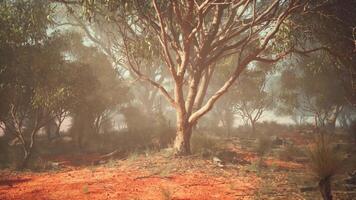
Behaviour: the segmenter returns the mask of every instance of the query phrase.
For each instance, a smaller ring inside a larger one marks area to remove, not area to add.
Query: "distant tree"
[[[225,128],[227,137],[228,137],[232,134],[231,133],[234,123],[235,118],[233,110],[232,101],[229,94],[228,94],[221,98],[221,99],[216,105],[214,109],[212,114],[216,116],[215,118],[217,118],[216,122],[221,123],[223,128]],[[214,126],[214,124],[210,124],[213,126]]]
[[[222,97],[220,101],[216,105],[215,110],[217,115],[229,134],[234,122],[235,115],[238,115],[245,123],[250,125],[253,133],[255,133],[256,122],[260,119],[264,111],[270,107],[272,103],[271,98],[273,97],[268,92],[266,86],[269,72],[273,66],[259,63],[254,63],[254,67],[246,70],[240,76],[235,84],[231,88],[227,94]],[[221,80],[225,80],[230,73],[232,65],[233,67],[234,59],[228,57],[224,62],[220,63],[221,67],[216,69],[216,76],[212,81],[212,85],[222,85]]]
[[[356,116],[355,115],[355,108],[352,106],[348,105],[344,105],[342,110],[339,115],[338,120],[340,124],[340,127],[346,130],[350,130],[352,122],[353,122]]]
[[[319,56],[312,60],[307,60],[297,63],[301,67],[297,68],[287,69],[283,71],[280,81],[280,86],[281,86],[279,95],[280,99],[279,110],[283,113],[291,115],[304,115],[313,117],[315,125],[318,127],[326,128],[326,127],[334,129],[337,118],[346,102],[345,99],[345,91],[342,82],[337,78],[337,74],[333,65],[332,60],[329,60],[319,53]]]
[[[233,92],[234,87],[233,87],[217,102],[212,110],[212,113],[206,117],[210,117],[209,123],[210,127],[217,127],[221,125],[226,130],[226,134],[229,138],[233,126],[235,117],[233,111],[233,107],[236,96],[234,90]],[[232,57],[226,57],[226,58],[215,64],[214,68],[211,69],[215,71],[211,71],[206,78],[210,81],[210,86],[206,89],[207,95],[213,95],[225,81],[229,76],[232,72],[234,64],[235,59]],[[213,72],[216,75],[212,77]],[[203,103],[205,102],[200,102]]]
[[[120,31],[116,25],[111,20],[103,20],[99,23],[88,23],[86,18],[82,17],[82,12],[75,12],[75,10],[68,6],[61,6],[60,4],[56,10],[55,22],[57,29],[61,30],[64,27],[83,34],[83,38],[97,48],[106,55],[108,60],[113,66],[117,73],[116,74],[130,85],[130,93],[137,98],[134,98],[132,103],[140,107],[142,111],[146,113],[147,117],[153,114],[157,111],[157,107],[163,103],[160,101],[159,90],[155,87],[140,80],[135,73],[126,66],[124,62],[123,56],[120,52],[122,51],[120,34],[113,34]],[[140,70],[147,76],[152,79],[161,84],[166,84],[168,70],[164,67],[161,59],[157,59],[160,55],[158,50],[159,44],[157,43],[146,43],[153,38],[137,38],[135,42],[130,43],[130,47],[140,59],[141,66]],[[62,13],[67,8],[69,12],[65,14]]]
[[[85,46],[80,35],[72,33],[68,37],[69,43],[67,47],[71,49],[65,49],[71,59],[72,68],[70,74],[69,80],[71,80],[71,91],[74,96],[71,103],[72,105],[69,109],[70,113],[73,118],[73,124],[72,131],[76,138],[78,147],[83,148],[85,139],[98,136],[102,130],[102,126],[106,121],[111,120],[111,114],[113,114],[119,110],[119,106],[128,101],[128,90],[105,55],[99,51],[96,47],[89,46]]]
[[[245,73],[241,75],[239,80],[237,81],[238,86],[234,92],[236,92],[236,98],[234,103],[233,108],[234,113],[238,114],[246,123],[251,125],[253,135],[256,131],[256,125],[257,121],[261,118],[262,114],[269,108],[272,102],[271,97],[267,92],[266,85],[267,80],[267,75],[264,71],[258,70],[249,70],[245,71]]]

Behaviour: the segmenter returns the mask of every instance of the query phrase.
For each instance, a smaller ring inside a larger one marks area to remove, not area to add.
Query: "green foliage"
[[[29,44],[33,44],[42,40],[47,37],[46,30],[51,21],[48,18],[52,11],[51,7],[49,5],[50,2],[42,0],[33,0],[25,1],[16,0],[12,1],[0,1],[0,22],[1,26],[0,35],[0,43],[3,48],[5,44],[9,48],[14,48]]]
[[[15,99],[34,106],[38,100],[45,96],[38,92],[50,78],[42,75],[45,73],[50,75],[56,72],[60,64],[61,56],[58,51],[52,51],[58,48],[58,38],[54,36],[50,37],[45,33],[50,23],[47,18],[51,11],[49,4],[44,1],[2,1],[0,4],[0,22],[1,26],[0,35],[0,88],[0,96],[7,96],[1,103],[1,109],[8,109],[9,104],[13,104]],[[48,59],[40,59],[44,57]]]
[[[83,45],[82,36],[71,33],[61,33],[50,30],[53,7],[48,1],[5,1],[0,2],[0,24],[2,28],[0,32],[0,95],[4,97],[0,103],[0,122],[6,125],[7,140],[11,141],[17,137],[23,136],[25,140],[20,140],[26,148],[36,139],[28,136],[34,131],[36,136],[39,129],[44,126],[59,113],[64,112],[70,113],[75,118],[74,125],[80,124],[76,129],[76,133],[84,131],[88,133],[99,130],[102,123],[107,122],[110,112],[127,100],[127,90],[118,77],[107,57],[97,48]]]
[[[317,67],[319,69],[325,69],[329,67],[334,68],[335,72],[334,75],[339,75],[332,80],[340,79],[342,82],[343,91],[346,98],[350,101],[355,102],[355,98],[352,83],[353,76],[351,74],[355,73],[355,68],[350,66],[356,66],[356,57],[354,53],[355,49],[355,42],[354,27],[356,27],[356,21],[354,20],[356,17],[356,2],[353,0],[344,0],[340,1],[324,0],[325,5],[329,4],[334,6],[328,6],[324,9],[322,9],[318,12],[311,12],[305,15],[292,16],[291,20],[294,25],[291,33],[298,39],[299,43],[303,45],[306,44],[310,46],[309,49],[315,48],[320,46],[329,48],[332,52],[324,52],[322,59],[326,61],[329,59],[333,61]],[[318,7],[320,2],[318,1],[313,1],[310,6]],[[331,85],[334,81],[330,81]]]
[[[282,23],[274,39],[274,42],[272,43],[271,50],[276,53],[281,53],[289,50],[294,47],[297,43],[298,38],[294,35],[295,28],[294,27],[293,21],[289,20],[285,20],[284,23]],[[284,42],[279,42],[282,41]]]
[[[76,139],[78,146],[83,147],[87,144],[92,143],[93,149],[95,145],[95,139],[98,139],[98,134],[103,132],[105,128],[110,128],[111,120],[111,116],[119,109],[121,105],[127,103],[129,99],[128,90],[116,73],[107,57],[96,48],[83,45],[82,38],[81,36],[73,33],[68,33],[68,44],[70,49],[66,50],[70,59],[70,66],[65,83],[68,83],[71,98],[67,105],[71,106],[67,108],[70,111],[74,121],[72,125],[71,130]]]
[[[0,103],[0,121],[4,124],[6,129],[5,133],[9,141],[13,141],[16,137],[18,143],[22,145],[26,155],[30,155],[34,147],[36,135],[39,129],[45,125],[67,96],[65,84],[61,84],[62,73],[60,73],[65,65],[62,52],[63,41],[57,32],[50,34],[46,31],[52,26],[49,17],[52,11],[49,1],[0,1],[0,24],[2,28],[0,31],[0,96],[4,97]]]

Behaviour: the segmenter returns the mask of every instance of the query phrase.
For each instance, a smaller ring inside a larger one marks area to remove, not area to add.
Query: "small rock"
[[[216,163],[222,163],[222,160],[217,157],[213,157],[213,162]]]
[[[213,157],[213,163],[217,165],[219,167],[224,167],[224,162],[220,159],[217,157]]]

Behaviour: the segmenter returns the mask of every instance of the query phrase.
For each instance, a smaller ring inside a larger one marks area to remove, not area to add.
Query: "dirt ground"
[[[227,163],[220,167],[211,159],[203,159],[198,156],[193,156],[181,158],[173,158],[164,151],[152,153],[133,154],[123,160],[111,160],[104,164],[93,165],[96,155],[83,157],[79,155],[66,156],[51,158],[51,162],[60,163],[59,169],[55,169],[43,172],[17,172],[5,170],[0,173],[0,199],[5,200],[15,199],[28,200],[65,200],[74,199],[78,200],[121,199],[125,200],[134,199],[173,199],[177,200],[190,199],[224,199],[228,200],[271,199],[288,199],[292,200],[313,199],[319,199],[317,192],[306,195],[300,192],[297,181],[301,176],[305,177],[307,172],[304,164],[293,162],[282,161],[274,157],[265,158],[264,165],[261,169],[255,164],[258,158],[254,153],[243,148],[238,144],[231,144],[229,148],[240,156],[239,163],[231,164]]]

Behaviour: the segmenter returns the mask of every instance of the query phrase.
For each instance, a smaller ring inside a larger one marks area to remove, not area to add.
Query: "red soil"
[[[181,172],[176,171],[171,173],[167,176],[161,176],[148,170],[137,167],[137,164],[145,165],[141,159],[131,165],[124,165],[116,167],[112,167],[104,166],[88,168],[81,167],[71,168],[66,167],[64,171],[40,173],[22,173],[19,175],[3,175],[3,181],[0,182],[0,199],[6,200],[10,199],[37,200],[65,200],[74,199],[78,200],[113,199],[170,199],[188,199],[252,199],[254,193],[258,187],[260,180],[253,173],[246,176],[237,176],[235,171],[226,171],[224,175],[212,174],[212,171],[203,171],[206,169],[193,169]],[[221,172],[224,169],[213,169]]]
[[[69,200],[73,199],[78,200],[121,199],[125,200],[136,199],[152,200],[157,199],[190,199],[201,200],[220,199],[226,200],[233,199],[255,199],[256,194],[262,186],[263,180],[250,170],[244,170],[244,164],[238,164],[223,168],[220,168],[210,160],[204,160],[197,158],[170,158],[158,153],[153,155],[143,156],[143,155],[125,160],[114,161],[106,165],[96,166],[90,166],[98,159],[100,155],[72,156],[62,156],[48,159],[61,164],[61,170],[40,173],[28,172],[22,172],[17,174],[7,171],[0,171],[0,200]],[[286,162],[270,157],[265,160],[265,164],[269,167],[291,170],[299,170],[305,168],[300,163]],[[239,158],[245,161],[254,162],[258,159],[255,153],[244,150],[238,145],[232,145],[228,148],[237,153]],[[277,183],[287,185],[286,176],[279,177]],[[282,185],[277,187],[282,189]]]

